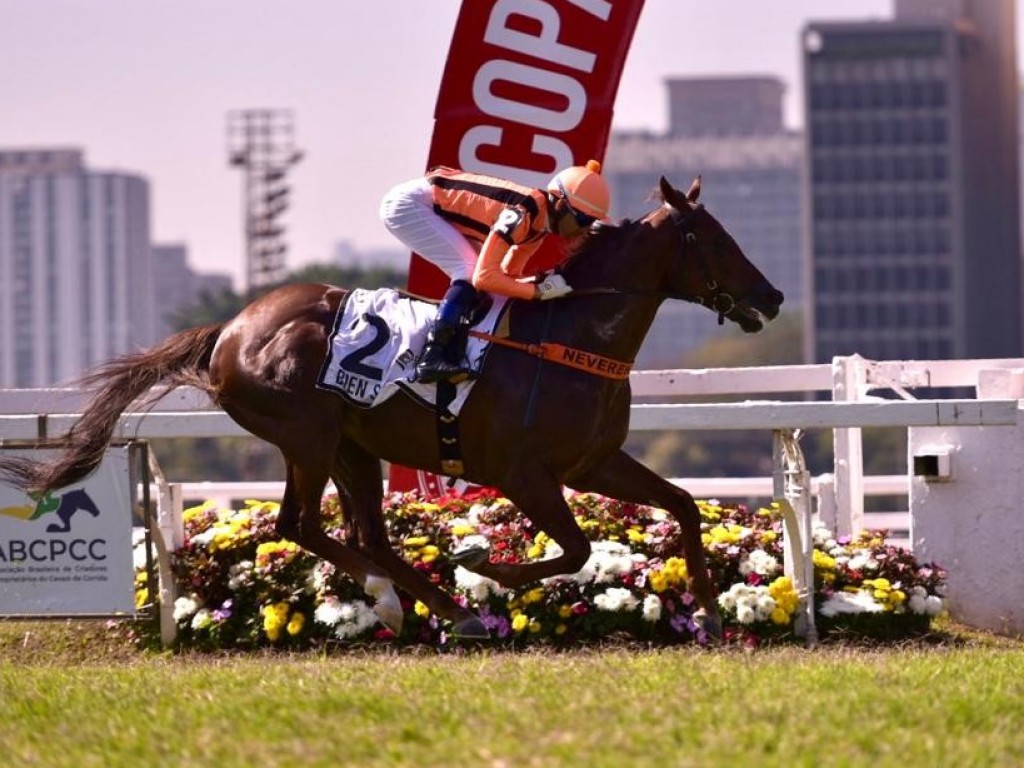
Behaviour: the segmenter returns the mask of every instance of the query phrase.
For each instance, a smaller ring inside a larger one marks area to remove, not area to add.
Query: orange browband
[[[471,330],[469,335],[500,345],[520,350],[530,355],[605,378],[620,380],[628,379],[633,364],[555,343],[545,342],[535,344],[519,342],[479,331]]]

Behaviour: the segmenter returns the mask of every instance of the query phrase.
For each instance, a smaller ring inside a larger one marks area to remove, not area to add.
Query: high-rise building
[[[208,273],[198,273],[191,268],[188,261],[188,247],[181,243],[152,245],[154,285],[159,286],[154,295],[155,330],[157,339],[162,339],[174,331],[173,321],[177,314],[199,304],[204,293],[214,296],[232,290],[232,280],[230,274]]]
[[[1011,357],[1022,355],[1022,275],[1019,233],[1018,88],[1014,0],[897,0],[894,20],[877,22],[810,23],[803,32],[808,198],[806,225],[808,296],[813,297],[805,353],[812,361],[826,361],[835,355],[858,353],[874,359]]]
[[[86,170],[79,149],[0,150],[0,387],[46,386],[68,381],[82,374],[90,365],[155,342],[150,241],[149,184],[142,176],[125,173]]]
[[[782,122],[783,83],[775,77],[672,78],[668,82],[670,126],[665,136],[649,132],[612,132],[603,171],[613,191],[613,216],[636,218],[656,206],[651,197],[662,174],[684,191],[696,176],[702,176],[702,201],[732,234],[750,258],[786,296],[785,311],[800,312],[803,302],[801,227],[801,193],[803,141],[799,133],[784,129]],[[636,361],[641,368],[678,367],[683,356],[722,331],[703,308],[677,301],[663,304]]]

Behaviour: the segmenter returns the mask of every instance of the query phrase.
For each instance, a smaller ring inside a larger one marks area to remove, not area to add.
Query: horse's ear
[[[701,177],[699,174],[693,181],[686,195],[687,198],[690,203],[696,203],[699,197],[701,189]]]
[[[661,176],[659,182],[659,190],[662,198],[665,202],[679,210],[683,210],[686,206],[681,204],[680,196],[680,192],[672,186],[664,176]]]

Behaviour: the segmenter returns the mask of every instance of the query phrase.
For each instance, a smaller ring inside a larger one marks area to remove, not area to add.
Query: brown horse
[[[390,545],[382,519],[382,460],[440,473],[441,467],[433,412],[401,394],[366,410],[315,387],[335,315],[347,292],[327,285],[288,285],[259,297],[230,322],[178,332],[151,350],[114,359],[87,377],[86,384],[100,387],[69,436],[65,451],[50,464],[8,460],[0,469],[9,481],[36,492],[66,486],[95,469],[121,413],[156,384],[201,386],[239,425],[282,450],[288,475],[277,524],[278,532],[352,575],[376,601],[375,609],[383,622],[398,630],[403,618],[394,583],[452,624],[452,634],[477,638],[488,635],[481,621],[403,560]],[[515,348],[491,346],[481,375],[459,416],[466,480],[498,489],[563,548],[559,557],[522,564],[489,562],[486,552],[461,553],[459,563],[510,588],[548,577],[579,571],[591,549],[562,496],[562,486],[663,508],[679,522],[678,538],[705,628],[713,636],[720,632],[720,620],[702,549],[699,510],[690,494],[661,478],[620,449],[628,433],[630,394],[628,379],[608,378],[534,358]],[[601,228],[560,269],[575,292],[554,302],[514,302],[510,312],[511,338],[528,343],[550,342],[620,361],[633,361],[663,299],[674,298],[700,303],[752,333],[777,314],[784,296],[753,266],[721,224],[698,203],[699,178],[685,195],[661,178],[660,191],[664,204],[640,220]],[[347,531],[343,541],[327,536],[322,526],[319,500],[329,478],[335,483],[344,511]]]

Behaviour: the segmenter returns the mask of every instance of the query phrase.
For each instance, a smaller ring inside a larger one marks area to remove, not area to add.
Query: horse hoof
[[[452,552],[449,556],[450,561],[455,564],[466,568],[472,570],[486,562],[489,556],[489,548],[486,547],[473,545]]]
[[[397,635],[401,633],[404,620],[404,614],[399,597],[395,591],[392,582],[388,579],[370,575],[366,579],[364,585],[364,591],[375,599],[373,610],[380,621]]]
[[[709,639],[714,642],[718,642],[722,641],[723,631],[721,617],[717,612],[710,614],[703,609],[699,609],[693,614],[693,618],[698,628],[704,631]]]
[[[474,616],[458,622],[454,624],[450,634],[454,637],[462,639],[481,640],[489,639],[490,635],[484,623],[477,617]]]

